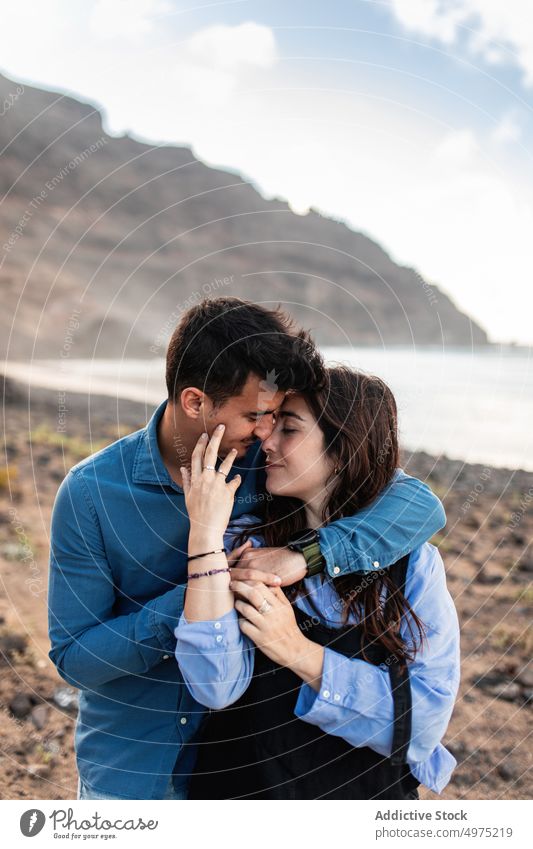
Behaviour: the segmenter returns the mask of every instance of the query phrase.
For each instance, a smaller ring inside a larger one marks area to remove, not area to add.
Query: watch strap
[[[302,553],[306,561],[307,567],[307,577],[310,577],[320,573],[324,570],[325,564],[325,560],[321,551],[318,541],[314,541],[302,547]]]

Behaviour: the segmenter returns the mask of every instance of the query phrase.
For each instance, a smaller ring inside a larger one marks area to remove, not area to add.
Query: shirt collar
[[[182,491],[180,487],[171,478],[162,459],[157,440],[157,427],[167,405],[167,400],[164,400],[155,410],[147,425],[141,432],[136,452],[133,466],[132,479],[134,483],[144,483],[170,486]]]

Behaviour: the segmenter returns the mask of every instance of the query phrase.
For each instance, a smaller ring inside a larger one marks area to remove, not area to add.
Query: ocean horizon
[[[530,349],[496,346],[472,351],[464,348],[411,348],[404,345],[384,348],[358,347],[321,347],[327,364],[343,363],[378,375],[387,382],[395,394],[398,406],[401,446],[408,451],[422,451],[468,462],[515,469],[533,470],[533,360]],[[46,387],[62,393],[79,392],[125,398],[153,407],[166,397],[164,358],[138,359],[77,359],[69,357],[34,361],[30,363],[6,362],[2,368],[7,376],[34,386]]]

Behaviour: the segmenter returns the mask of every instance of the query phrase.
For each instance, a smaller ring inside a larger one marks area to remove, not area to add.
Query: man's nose
[[[263,442],[268,439],[271,435],[273,431],[274,427],[274,421],[272,416],[267,417],[265,416],[258,422],[254,430],[254,435],[258,438]]]

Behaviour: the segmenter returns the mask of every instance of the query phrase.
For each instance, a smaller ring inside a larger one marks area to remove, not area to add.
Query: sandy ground
[[[445,503],[449,525],[435,540],[445,560],[449,587],[457,605],[462,629],[462,681],[460,693],[444,743],[460,762],[450,783],[440,796],[420,787],[421,799],[531,799],[533,674],[532,579],[533,571],[533,474],[520,471],[500,470],[417,454],[404,456],[405,469],[429,482]],[[57,434],[58,400],[56,393],[32,389],[30,403],[22,390],[10,383],[7,394],[0,467],[0,799],[75,799],[77,778],[73,748],[77,695],[59,678],[48,657],[46,589],[50,514],[55,493],[66,471],[79,459],[122,435],[144,425],[152,410],[135,403],[106,398],[68,394],[67,434]]]

